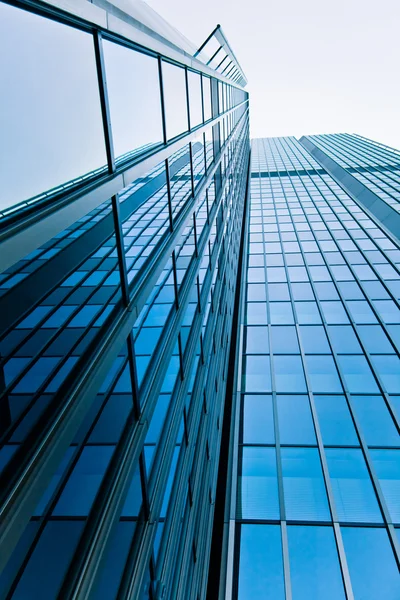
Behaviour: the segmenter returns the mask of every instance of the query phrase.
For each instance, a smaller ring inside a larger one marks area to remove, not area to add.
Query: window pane
[[[306,366],[311,384],[311,388],[314,393],[325,392],[336,392],[341,393],[342,389],[334,361],[331,356],[316,356],[306,355]]]
[[[361,427],[361,431],[366,441],[369,446],[400,446],[400,438],[384,400],[381,396],[353,396],[352,401],[359,423]]]
[[[328,464],[329,472],[337,510],[339,521],[344,522],[365,522],[377,523],[382,522],[382,518],[375,494],[363,456],[361,450],[355,449],[335,449],[327,448],[325,452]]]
[[[315,434],[308,396],[285,396],[277,395],[277,401],[280,437],[281,444],[295,444],[299,445],[306,444],[316,444]]]
[[[2,139],[2,151],[0,157],[2,168],[2,177],[0,209],[3,209],[88,173],[105,165],[106,156],[92,35],[20,9],[1,3],[0,8],[0,55],[8,59],[2,63],[2,92],[0,96],[0,127]]]
[[[361,356],[339,356],[338,359],[348,390],[352,393],[379,393],[379,390],[369,366],[365,357],[360,355]]]
[[[393,523],[400,524],[400,450],[371,450],[371,455],[375,469],[377,475],[384,495],[389,512]]]
[[[293,600],[336,600],[345,599],[343,584],[334,535],[332,527],[288,526],[288,539],[291,583]]]
[[[247,524],[241,526],[238,595],[239,600],[259,599],[268,600],[284,600],[285,596],[284,587],[281,535],[280,527],[276,525],[257,525]]]
[[[247,326],[246,329],[246,352],[250,354],[256,354],[258,353],[265,354],[269,352],[268,334],[268,327],[258,326],[260,327],[251,327]]]
[[[243,399],[243,443],[273,444],[275,440],[272,403],[272,397],[264,395],[245,395]]]
[[[269,356],[251,356],[246,356],[244,372],[244,387],[247,392],[260,392],[271,391],[271,384],[270,363]]]
[[[104,39],[104,56],[106,71],[114,149],[116,158],[127,158],[162,142],[163,138],[158,65],[157,59],[111,42]]]
[[[188,78],[189,100],[189,106],[190,124],[191,128],[192,128],[202,123],[202,109],[201,86],[201,78],[200,74],[188,70]]]
[[[300,353],[299,346],[297,338],[296,329],[294,326],[271,326],[272,347],[272,351],[276,354],[296,354]]]
[[[203,95],[204,117],[204,122],[210,119],[212,115],[211,108],[211,81],[209,77],[203,76],[202,75]]]
[[[303,347],[305,353],[311,353],[315,354],[324,353],[331,353],[327,338],[323,326],[314,326],[300,325],[300,334]]]
[[[378,373],[388,393],[398,393],[400,389],[400,361],[398,357],[394,355],[389,356],[372,356],[372,362]]]
[[[331,519],[319,455],[318,450],[311,448],[281,448],[284,492],[286,512],[286,516],[288,520],[295,520],[330,521]]]
[[[242,456],[239,470],[238,493],[238,502],[237,506],[238,518],[249,519],[279,519],[280,513],[279,508],[277,474],[275,448],[251,447],[242,447]]]
[[[167,138],[170,139],[188,130],[188,123],[185,74],[184,69],[166,62],[162,62],[163,83],[165,110],[166,118]]]
[[[350,326],[342,326],[328,326],[328,333],[329,333],[333,349],[336,353],[355,354],[362,353],[362,350],[352,327]]]
[[[83,521],[50,521],[46,526],[34,551],[25,569],[12,598],[16,600],[54,600],[57,596],[67,568],[74,552],[84,525]]]
[[[293,355],[283,356],[279,355],[274,357],[273,364],[275,379],[276,391],[283,393],[299,393],[307,391],[303,370],[302,363],[300,356]]]
[[[358,440],[350,413],[344,396],[314,396],[314,400],[317,412],[319,424],[324,445],[359,445]]]
[[[342,534],[355,600],[397,600],[400,582],[398,571],[387,534],[385,529],[352,527],[342,527]]]

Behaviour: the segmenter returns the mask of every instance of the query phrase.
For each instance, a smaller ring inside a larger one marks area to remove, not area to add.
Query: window
[[[303,371],[302,362],[300,356],[293,355],[283,356],[279,355],[274,357],[273,364],[276,389],[278,393],[303,392],[307,390]]]
[[[360,424],[362,433],[366,441],[369,446],[396,446],[400,445],[400,438],[383,398],[380,396],[353,396],[352,401],[359,424]]]
[[[342,387],[337,372],[335,364],[331,356],[318,356],[306,355],[306,369],[307,369],[312,391],[315,393],[328,393],[332,392],[341,393],[342,391]]]
[[[240,528],[240,548],[239,569],[238,600],[246,600],[260,598],[264,600],[285,600],[284,584],[282,550],[281,539],[281,531],[279,525],[263,525],[243,524]]]
[[[321,323],[321,319],[317,305],[315,302],[295,302],[295,306],[298,320],[299,324],[310,324],[314,323],[316,324]]]
[[[346,400],[344,396],[314,396],[315,405],[317,412],[319,425],[324,445],[359,445],[358,440],[350,413]]]
[[[379,390],[366,359],[364,356],[358,355],[360,356],[339,356],[338,358],[339,364],[342,370],[346,385],[350,393],[379,393]]]
[[[379,480],[380,485],[393,523],[400,524],[400,450],[371,450],[371,455],[374,467]]]
[[[281,444],[303,445],[306,444],[316,444],[313,422],[310,408],[308,396],[299,396],[295,395],[291,396],[287,396],[277,395],[277,401],[280,441]]]
[[[398,571],[386,530],[377,528],[342,527],[342,535],[355,599],[370,600],[395,600],[399,587],[399,578]]]
[[[337,301],[322,301],[320,304],[322,310],[327,324],[345,324],[349,322],[349,321],[344,308],[341,302]]]
[[[290,573],[293,600],[308,600],[312,599],[335,600],[345,599],[343,584],[334,535],[332,527],[312,526],[288,526],[287,530],[288,534]]]
[[[203,119],[202,110],[201,81],[201,75],[189,70],[187,71],[188,79],[189,101],[189,105],[190,127],[192,128],[202,123]]]
[[[251,324],[260,325],[267,323],[267,308],[266,303],[254,302],[247,302],[247,324]]]
[[[293,314],[292,310],[292,306],[290,302],[270,302],[269,306],[270,310],[271,322],[273,324],[293,324],[294,322]]]
[[[351,354],[356,354],[363,353],[354,331],[351,326],[339,326],[328,326],[328,333],[329,333],[333,349],[336,353]]]
[[[246,329],[246,353],[251,354],[264,354],[269,353],[268,327],[264,326],[252,327],[248,326]]]
[[[327,338],[323,326],[314,326],[300,325],[300,335],[303,348],[305,353],[322,354],[328,353],[329,354],[331,353]]]
[[[52,600],[57,597],[64,577],[80,537],[84,525],[84,521],[49,521],[46,526],[32,554],[13,595],[14,600],[24,600],[28,598],[35,600]]]
[[[0,208],[8,207],[100,168],[107,164],[93,41],[90,34],[57,22],[2,3],[0,7],[0,55],[7,58],[2,69],[2,91],[0,102],[2,141],[2,180]]]
[[[275,448],[255,447],[243,446],[239,469],[238,494],[238,518],[247,519],[280,519],[278,493],[276,457]]]
[[[297,337],[296,330],[295,326],[271,326],[272,351],[276,354],[296,354],[300,353]]]
[[[186,99],[186,82],[184,69],[167,62],[163,61],[162,66],[164,95],[167,135],[168,140],[188,130],[187,100]]]
[[[361,450],[357,449],[331,448],[325,450],[338,518],[340,522],[355,522],[378,523],[382,522],[382,518],[375,494],[363,456]]]
[[[114,446],[87,446],[83,450],[81,455],[66,485],[54,510],[52,515],[59,516],[87,516],[90,510],[114,450]]]
[[[374,314],[367,301],[363,300],[358,300],[356,301],[348,301],[347,303],[351,316],[356,324],[372,323],[376,323],[377,320]]]
[[[264,395],[244,395],[243,400],[243,443],[266,444],[273,444],[275,440],[272,401],[272,397]]]
[[[204,117],[204,121],[210,120],[212,116],[211,107],[211,79],[203,75],[202,76],[203,97]]]
[[[133,153],[138,154],[163,141],[163,137],[158,62],[156,58],[144,54],[104,39],[103,43],[111,121],[115,158],[128,158]]]
[[[318,521],[329,521],[331,520],[318,450],[313,448],[281,448],[283,480],[286,514],[287,520]]]
[[[357,328],[358,332],[365,347],[368,352],[373,353],[381,354],[382,353],[394,353],[393,348],[388,339],[384,331],[380,325],[364,325]]]
[[[372,356],[371,360],[385,387],[388,393],[398,393],[400,389],[400,359],[395,355],[387,355],[385,356]]]
[[[270,363],[269,356],[256,356],[248,355],[245,359],[244,376],[244,389],[248,392],[266,392],[271,391],[271,382]]]

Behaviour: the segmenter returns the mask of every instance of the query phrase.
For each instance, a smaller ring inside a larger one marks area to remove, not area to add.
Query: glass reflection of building
[[[243,71],[219,26],[198,50],[146,6],[137,0],[124,7],[101,2],[82,3],[75,9],[22,1],[0,4],[0,55],[7,58],[1,65],[0,126],[2,132],[0,206],[0,548],[0,598],[15,599],[91,598],[98,600],[220,598],[397,600],[400,596],[398,576],[400,508],[399,439],[400,383],[399,252],[400,153],[352,134],[254,140],[249,171],[248,99]]]

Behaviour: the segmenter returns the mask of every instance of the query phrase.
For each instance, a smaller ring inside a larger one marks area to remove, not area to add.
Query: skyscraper
[[[3,58],[0,109],[3,133],[0,220],[0,597],[11,600],[94,599],[191,599],[396,600],[400,597],[399,562],[400,490],[399,457],[400,366],[399,252],[400,152],[349,134],[257,139],[249,144],[249,103],[244,72],[219,25],[198,49],[139,0],[121,2],[42,3],[25,0],[0,4],[0,54]]]
[[[1,113],[2,125],[0,332],[1,455],[0,597],[48,600],[56,598],[191,598],[205,596],[240,246],[249,160],[248,100],[243,71],[219,26],[198,50],[141,2],[101,2],[0,4]]]
[[[249,208],[244,222],[245,238],[235,376],[231,401],[226,449],[227,465],[220,473],[219,531],[221,542],[213,547],[222,556],[219,598],[308,599],[338,600],[344,598],[393,600],[399,597],[400,479],[399,431],[400,405],[400,317],[399,242],[394,236],[400,203],[400,153],[358,136],[344,134],[289,138],[255,139],[252,144]]]

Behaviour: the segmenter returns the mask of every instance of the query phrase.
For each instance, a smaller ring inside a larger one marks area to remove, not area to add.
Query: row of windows
[[[5,141],[2,159],[5,176],[2,183],[0,210],[8,209],[18,203],[33,197],[40,200],[50,193],[55,194],[98,174],[107,172],[107,161],[100,96],[94,38],[92,34],[2,3],[0,7],[1,39],[0,53],[8,58],[4,74],[4,88],[8,92],[2,95],[3,137]],[[105,39],[100,41],[100,53],[103,57],[104,69],[110,115],[113,150],[117,164],[132,158],[193,128],[244,101],[248,95],[242,90],[231,91],[231,86],[224,85],[223,104],[218,111],[218,94],[214,95],[216,106],[212,109],[211,92],[212,78],[164,60],[159,63],[157,57]],[[49,45],[53,53],[48,54]]]

